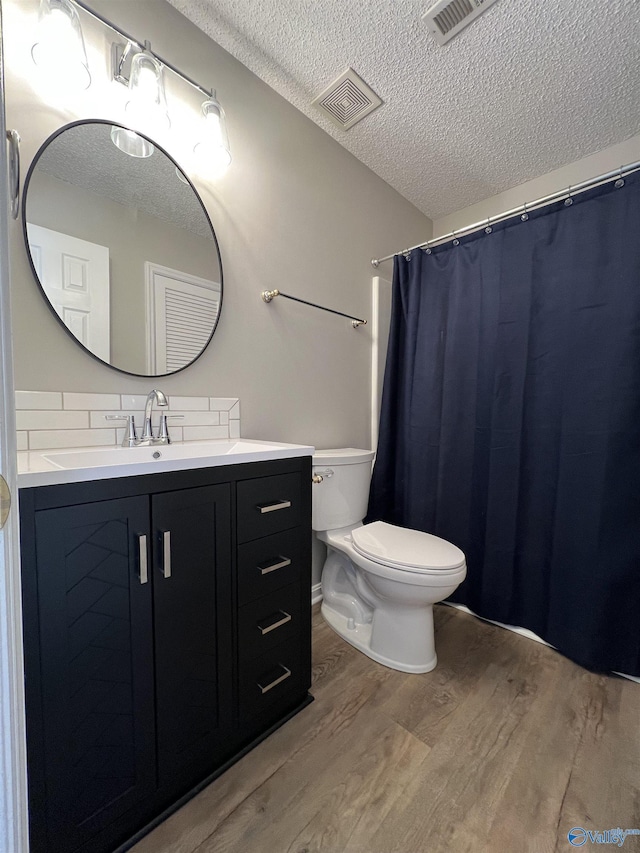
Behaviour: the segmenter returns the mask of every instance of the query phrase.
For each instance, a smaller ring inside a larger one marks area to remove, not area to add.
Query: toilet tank
[[[313,454],[313,475],[323,476],[322,482],[312,484],[312,528],[317,531],[333,530],[355,525],[361,522],[367,511],[372,462],[374,455],[373,451],[349,448],[318,450]]]

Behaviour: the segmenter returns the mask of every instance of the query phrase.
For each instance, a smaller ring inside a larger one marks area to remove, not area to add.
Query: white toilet
[[[461,550],[447,541],[430,534],[379,522],[363,525],[362,521],[367,509],[373,452],[350,448],[316,451],[313,457],[313,497],[312,526],[329,549],[322,575],[322,614],[327,623],[343,638],[371,658],[388,667],[405,672],[422,673],[432,670],[437,662],[434,642],[433,605],[451,595],[466,576],[465,556]]]

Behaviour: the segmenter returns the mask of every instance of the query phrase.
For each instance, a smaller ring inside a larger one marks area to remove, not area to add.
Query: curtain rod
[[[549,195],[531,201],[512,209],[456,230],[378,259],[371,259],[372,267],[378,268],[379,264],[401,254],[407,254],[416,248],[430,248],[461,236],[465,236],[484,228],[490,229],[492,225],[505,220],[519,214],[528,218],[529,211],[565,197],[569,201],[573,195],[580,193],[616,178],[620,181],[627,175],[640,169],[640,161],[636,162],[590,179],[579,184],[573,185]]]
[[[325,307],[309,301],[283,293],[277,289],[270,291],[262,291],[261,296],[265,303],[270,303],[275,297],[279,296],[334,314],[344,317],[351,320],[353,328],[357,328],[362,325],[367,325],[367,319],[360,319],[348,314],[329,308]]]

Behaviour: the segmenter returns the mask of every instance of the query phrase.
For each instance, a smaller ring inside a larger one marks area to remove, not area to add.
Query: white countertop
[[[63,484],[148,474],[290,458],[313,455],[314,447],[246,439],[219,439],[207,441],[182,442],[177,444],[130,448],[112,447],[76,448],[66,450],[18,452],[18,488]]]

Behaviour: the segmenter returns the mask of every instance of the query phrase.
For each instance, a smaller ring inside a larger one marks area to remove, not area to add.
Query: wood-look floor
[[[542,853],[572,850],[566,834],[574,825],[593,830],[640,828],[640,685],[622,679],[589,673],[547,647],[445,606],[436,606],[437,669],[426,675],[406,675],[376,664],[343,641],[314,613],[314,702],[134,847],[133,853],[405,853]],[[640,852],[640,838],[628,837],[623,849]]]

